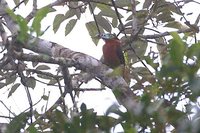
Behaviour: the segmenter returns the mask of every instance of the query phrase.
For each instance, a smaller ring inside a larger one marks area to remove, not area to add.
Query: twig
[[[88,2],[89,7],[93,16],[97,29],[97,30],[100,36],[101,33],[98,23],[93,10],[92,6],[90,2]]]
[[[8,39],[7,34],[4,28],[2,23],[3,23],[0,19],[0,33],[2,40],[2,45],[4,45],[5,47],[1,52],[1,53],[6,49],[6,44],[8,43]]]
[[[48,97],[47,102],[45,108],[45,113],[47,110],[48,105],[50,94],[50,90],[48,93]]]
[[[125,28],[120,17],[120,15],[117,8],[115,3],[114,0],[111,0],[112,4],[114,8],[118,19],[121,26],[122,31],[124,31],[125,38],[126,36],[127,38],[127,36],[124,29],[125,29]]]
[[[37,10],[37,0],[33,0],[33,10]]]
[[[33,121],[32,117],[33,113],[33,104],[31,96],[27,83],[26,78],[23,73],[22,66],[21,68],[22,65],[20,61],[18,64],[18,66],[17,71],[20,78],[21,78],[21,82],[24,86],[25,90],[27,94],[28,101],[30,106],[30,118],[32,124]]]
[[[56,79],[58,84],[58,88],[59,88],[61,96],[62,96],[63,93],[62,88],[60,81],[60,79],[58,78]],[[62,100],[63,106],[63,111],[65,115],[67,115],[66,110],[66,106],[65,101],[63,96]],[[61,107],[62,109],[62,106]]]
[[[136,17],[136,4],[135,0],[131,0],[132,14],[132,36],[137,36],[137,34],[139,34],[140,29],[139,31],[138,29],[138,21]]]
[[[3,105],[9,112],[11,114],[14,116],[16,116],[4,103],[4,102],[0,100],[0,101]]]
[[[194,1],[195,0],[191,1],[198,4],[200,4],[200,2]]]
[[[1,118],[12,119],[16,118],[14,117],[6,116],[0,115]]]
[[[134,53],[138,59],[149,72],[152,76],[154,74],[152,73],[144,62],[137,54],[133,47],[131,45],[131,48]]]
[[[36,106],[42,99],[42,96],[37,102],[32,105],[32,107]],[[28,108],[23,111],[23,112],[27,112],[30,108],[29,106]],[[44,96],[44,93],[43,94]]]
[[[63,93],[62,88],[64,86],[61,86],[60,79],[58,78],[54,79],[57,81],[59,90],[60,90],[60,94],[62,94]]]
[[[159,45],[165,46],[166,44],[167,43],[156,42],[151,40],[145,39],[145,41],[153,43]]]
[[[27,20],[28,23],[34,16],[37,11],[37,0],[33,0],[33,9],[28,15],[25,19]]]
[[[107,89],[105,88],[76,88],[74,89],[76,92],[80,92],[81,90],[81,92],[88,91],[102,91]]]
[[[12,10],[15,11],[17,7],[18,8],[23,2],[24,4],[25,0],[21,0],[23,1],[19,2],[19,4],[15,6]]]
[[[73,104],[75,104],[75,100],[73,94],[72,95],[73,87],[71,81],[71,76],[70,76],[68,68],[66,66],[62,66],[62,70],[64,81],[65,87],[64,94],[66,92],[70,94]]]
[[[61,76],[55,75],[49,72],[40,71],[35,69],[26,69],[27,72],[30,72],[39,74],[43,75],[54,78],[54,79],[61,78]]]
[[[194,26],[190,24],[190,20],[189,22],[184,15],[184,14],[179,7],[177,2],[174,0],[174,2],[177,8],[176,9],[180,12],[182,16],[185,21],[185,23],[188,27],[193,28],[194,28]]]
[[[131,44],[133,43],[130,43],[133,42],[135,40],[142,29],[142,25],[138,30],[138,24],[136,16],[135,18],[136,12],[136,4],[135,0],[131,0],[132,8],[133,18],[133,22],[132,26],[134,27],[132,27],[133,31],[132,29],[133,32],[131,36],[131,41],[131,42],[130,42],[128,43],[131,49],[135,55],[142,64],[149,72],[152,76],[153,74],[149,69],[142,59],[138,56],[135,50],[132,46]],[[145,24],[147,20],[142,23]]]
[[[90,0],[90,2],[101,4],[108,6],[111,6],[112,8],[113,4],[106,3],[100,0]],[[118,8],[126,11],[130,11],[132,10],[128,9],[118,6],[115,6]],[[85,1],[89,1],[87,0],[82,0]]]
[[[170,32],[165,32],[163,33],[151,35],[140,35],[140,34],[137,36],[145,39],[154,39],[167,36],[170,35]],[[174,32],[181,33],[194,32],[195,32],[193,29],[189,28],[185,29],[181,30],[183,29],[176,31]]]

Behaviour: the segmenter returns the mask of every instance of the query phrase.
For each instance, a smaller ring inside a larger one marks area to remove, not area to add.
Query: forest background
[[[1,45],[0,79],[1,95],[1,128],[2,132],[70,132],[74,133],[93,132],[124,132],[128,133],[141,132],[191,132],[198,133],[200,129],[198,125],[200,124],[199,117],[200,113],[199,102],[199,96],[200,92],[199,83],[200,52],[199,33],[199,20],[200,16],[198,10],[200,3],[194,0],[147,0],[143,1],[129,0],[62,0],[41,2],[36,0],[15,0],[11,1],[1,0],[0,5],[0,9],[1,21],[0,25]],[[123,43],[123,48],[127,65],[130,71],[130,83],[128,83],[118,74],[118,70],[113,70],[99,61],[101,54],[101,49],[103,42],[96,37],[97,34],[106,33],[114,33],[120,38]]]

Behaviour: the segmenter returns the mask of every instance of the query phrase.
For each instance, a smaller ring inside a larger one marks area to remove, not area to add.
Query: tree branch
[[[167,36],[170,35],[170,32],[165,32],[163,33],[151,35],[143,35],[139,34],[138,36],[145,39],[154,39]],[[176,31],[173,32],[181,33],[185,33],[192,32],[196,33],[197,31],[192,30],[194,29],[188,28],[187,29],[183,29]]]

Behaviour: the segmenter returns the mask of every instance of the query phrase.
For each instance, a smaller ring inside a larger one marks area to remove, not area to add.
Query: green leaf
[[[35,31],[38,37],[39,36],[41,35],[41,22],[48,13],[54,11],[54,9],[49,7],[44,7],[40,9],[39,9],[36,14],[32,24],[33,31]]]
[[[97,45],[99,40],[99,39],[95,37],[98,33],[99,34],[97,30],[97,29],[96,25],[94,21],[91,21],[85,24],[90,36],[91,36],[93,42]]]
[[[16,19],[18,24],[20,28],[20,32],[18,38],[18,40],[22,41],[20,42],[25,42],[28,38],[28,30],[29,30],[27,21],[22,17],[18,15]]]
[[[51,79],[51,77],[45,75],[39,74],[37,74],[38,77],[44,79]]]
[[[83,7],[79,8],[81,9],[74,9],[75,11],[76,18],[79,19],[81,18],[81,14],[85,12],[86,9]]]
[[[35,67],[38,65],[38,62],[32,62],[32,66]]]
[[[30,125],[27,129],[28,132],[29,130],[29,133],[38,133],[37,129],[32,125]]]
[[[115,4],[120,7],[132,6],[131,5],[131,1],[129,0],[115,0]]]
[[[20,42],[25,42],[28,38],[28,31],[29,29],[27,24],[29,23],[23,18],[23,17],[19,15],[15,15],[15,14],[12,10],[8,9],[6,9],[6,11],[12,18],[19,26],[20,31],[18,37],[17,35],[17,40],[22,41]]]
[[[91,21],[91,22],[86,23],[86,27],[91,37],[92,37],[98,34],[98,32],[96,28],[97,28],[94,22],[95,21]]]
[[[137,11],[136,15],[136,19],[137,17],[139,22],[138,23],[139,25],[144,23],[145,20],[146,22],[145,18],[149,15],[149,12],[146,10],[139,10],[141,11]],[[128,20],[132,20],[133,19],[131,15],[126,19]]]
[[[42,99],[47,101],[49,98],[47,95],[43,95],[42,98]]]
[[[147,63],[148,64],[153,68],[154,68],[156,71],[159,66],[159,63],[155,63],[153,62],[155,61],[148,56],[143,57],[145,58],[145,60]]]
[[[16,90],[20,85],[20,83],[17,83],[12,86],[10,91],[9,92],[8,97],[10,97]]]
[[[20,4],[20,1],[22,1],[22,0],[13,0],[16,6]],[[26,5],[27,4],[29,0],[23,0],[23,3],[24,4]]]
[[[28,77],[26,80],[26,82],[27,86],[32,88],[33,89],[34,89],[36,85],[36,81],[35,78],[31,77]]]
[[[138,133],[135,127],[134,129],[130,124],[124,123],[122,123],[123,128],[125,133]]]
[[[51,68],[49,66],[45,65],[40,65],[36,67],[36,70],[49,70]]]
[[[69,11],[74,13],[72,14],[75,15],[76,15],[77,19],[80,19],[81,15],[81,13],[83,13],[85,9],[84,10],[85,7],[84,6],[80,6],[79,2],[77,1],[75,1],[71,2],[73,1],[69,2],[68,6],[71,7],[75,7],[73,8],[69,8]],[[77,9],[77,7],[78,7],[78,8]]]
[[[97,4],[97,7],[101,10],[99,14],[100,15],[109,17],[114,18],[116,17],[116,12],[110,7],[106,5],[101,4]],[[124,17],[120,14],[119,15],[120,15],[120,18]]]
[[[95,9],[97,4],[93,2],[90,3],[92,8],[93,9],[89,8],[91,15],[93,11],[94,12]]]
[[[71,9],[67,11],[64,18],[67,19],[73,17],[75,14],[76,16],[76,10],[75,9]]]
[[[167,52],[168,54],[167,49],[167,45],[157,45],[157,47],[160,57],[161,64],[164,65],[166,61],[166,63],[168,63],[168,59],[167,58],[168,55]],[[166,44],[165,40],[161,37],[156,39],[155,40],[157,44]]]
[[[15,5],[18,5],[20,2],[20,0],[14,0]]]
[[[82,113],[85,113],[87,109],[87,108],[85,103],[82,103],[80,108]]]
[[[25,126],[27,122],[29,115],[29,113],[23,113],[25,112],[22,113],[15,117],[14,118],[8,125],[7,128],[6,133],[19,133],[21,129],[23,129]]]
[[[142,58],[144,55],[146,51],[147,47],[147,42],[141,40],[137,40],[135,41],[131,44],[133,49],[135,50],[137,55]],[[128,50],[127,52],[129,59],[129,61],[130,59],[132,63],[136,63],[138,60],[138,59],[135,55],[135,54],[132,50]]]
[[[48,84],[49,85],[53,85],[57,83],[58,81],[52,78],[52,80],[51,78]]]
[[[120,67],[116,67],[115,70],[114,68],[112,72],[108,74],[108,76],[112,76],[110,77],[115,76],[123,76],[124,66],[118,66]]]
[[[4,87],[5,85],[6,87],[6,84],[1,82],[0,83],[0,89]]]
[[[78,19],[71,19],[67,24],[65,28],[65,36],[67,36],[72,30],[76,24],[77,20]]]
[[[24,0],[24,4],[26,5],[29,1],[30,0]]]
[[[6,83],[7,85],[15,82],[16,78],[16,75],[11,76],[6,78]]]
[[[192,46],[188,48],[186,55],[188,58],[192,58],[193,56],[197,56],[198,60],[200,57],[200,43],[195,43],[197,44],[190,45]]]
[[[178,122],[178,120],[182,120],[181,119],[186,121],[187,119],[188,121],[187,117],[184,116],[186,116],[184,112],[181,111],[176,109],[175,107],[171,106],[166,112],[167,114],[167,118],[169,119],[167,119],[169,123],[173,126],[176,126]],[[186,119],[183,119],[184,118]]]
[[[173,38],[170,43],[169,46],[170,50],[169,51],[171,59],[175,65],[181,66],[183,63],[183,58],[185,49],[185,45],[181,38],[179,36],[176,32],[172,32],[169,34],[171,34]]]
[[[157,14],[159,15],[156,16],[157,20],[157,22],[161,21],[161,22],[165,23],[163,22],[168,22],[176,20],[171,16],[173,15],[169,8],[166,8],[169,6],[165,5],[167,6],[161,6],[161,7],[157,9]]]
[[[177,29],[184,28],[184,26],[179,22],[175,21],[172,21],[168,22],[165,26],[165,27],[176,28]]]
[[[6,13],[8,13],[10,17],[14,20],[16,20],[16,16],[17,16],[12,10],[8,8],[7,10],[6,8]]]
[[[143,5],[143,10],[145,8],[149,9],[150,5],[152,4],[152,0],[145,0],[144,4]]]
[[[63,14],[57,14],[54,19],[53,25],[53,29],[54,33],[56,33],[58,29],[60,26],[60,25],[65,19]]]
[[[118,24],[118,19],[117,18],[113,18],[112,21],[112,23],[111,23],[114,28],[116,28]]]
[[[56,33],[60,26],[63,21],[74,16],[76,14],[76,10],[72,9],[71,9],[67,11],[65,15],[61,14],[57,14],[54,19],[53,25],[53,29],[55,33]]]
[[[97,118],[96,119],[98,120],[96,120],[99,128],[104,131],[111,131],[109,130],[117,124],[117,119],[114,118],[109,116],[97,116]]]
[[[107,21],[103,16],[99,15],[97,15],[96,18],[99,25],[108,32],[111,33],[112,28],[109,22],[108,23],[108,19]]]

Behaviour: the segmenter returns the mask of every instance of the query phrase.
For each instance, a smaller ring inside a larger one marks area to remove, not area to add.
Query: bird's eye
[[[102,34],[102,38],[104,39],[108,39],[109,37],[109,35],[107,34]]]

